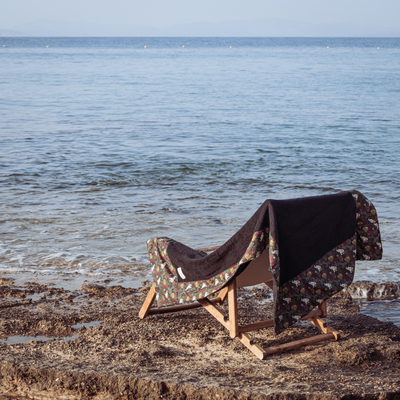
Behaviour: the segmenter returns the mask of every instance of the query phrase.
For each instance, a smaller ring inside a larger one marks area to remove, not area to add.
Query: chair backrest
[[[237,287],[241,287],[252,286],[266,282],[271,281],[273,277],[269,270],[270,263],[269,262],[269,248],[266,248],[259,257],[252,261],[250,263],[247,267],[236,279]]]

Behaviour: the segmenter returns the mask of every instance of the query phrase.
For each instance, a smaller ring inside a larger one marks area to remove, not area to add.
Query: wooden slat
[[[249,336],[245,333],[240,333],[237,338],[240,341],[250,350],[261,360],[265,359],[267,355],[267,354],[261,347],[256,344],[253,343]]]
[[[239,332],[247,332],[260,329],[274,326],[274,320],[272,319],[268,320],[267,320],[254,323],[250,324],[242,325],[237,328],[239,328]]]
[[[151,309],[148,311],[148,315],[153,315],[160,314],[177,312],[191,309],[198,308],[202,306],[203,305],[198,302],[194,303],[180,305],[168,307],[156,308]],[[221,304],[221,299],[222,298],[218,297],[211,300],[210,300],[212,303]]]
[[[230,331],[230,323],[226,318],[222,312],[209,300],[209,299],[205,298],[203,299],[199,299],[198,302],[212,315],[226,328]]]
[[[305,346],[314,344],[331,339],[335,339],[333,333],[329,333],[327,334],[323,334],[300,340],[280,345],[267,348],[265,351],[268,355],[287,351],[299,348]]]
[[[139,313],[139,318],[143,319],[149,314],[150,308],[152,304],[154,301],[156,295],[155,290],[156,283],[153,283],[143,304]]]
[[[150,309],[146,315],[154,315],[168,313],[177,312],[191,309],[198,308],[202,306],[199,302],[195,302],[195,303],[166,307]],[[209,300],[213,303],[219,304],[223,304],[224,301],[228,293],[228,287],[224,287],[219,293],[218,297],[214,298],[215,299]]]
[[[230,337],[233,338],[237,337],[239,333],[238,324],[238,319],[237,296],[237,290],[236,279],[234,279],[230,285],[228,287],[228,306],[229,310],[230,332]]]

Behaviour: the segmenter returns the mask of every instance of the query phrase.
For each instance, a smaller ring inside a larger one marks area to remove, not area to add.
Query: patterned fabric
[[[195,301],[218,291],[228,284],[249,262],[258,257],[269,246],[270,271],[274,278],[274,310],[275,332],[280,333],[306,315],[318,305],[352,283],[353,279],[356,260],[365,260],[380,259],[382,255],[382,247],[376,210],[370,201],[358,191],[352,190],[351,193],[356,204],[356,231],[354,235],[329,251],[315,263],[294,278],[282,284],[279,283],[280,268],[279,248],[276,239],[272,236],[269,228],[254,233],[251,241],[240,261],[209,279],[186,282],[178,282],[178,272],[172,264],[167,253],[169,244],[176,242],[168,238],[155,238],[147,242],[152,269],[153,279],[156,284],[156,301],[159,306]]]
[[[267,228],[265,232],[255,232],[253,236],[252,240],[245,253],[239,262],[223,272],[207,280],[203,280],[187,282],[178,282],[176,269],[172,265],[167,253],[168,245],[174,242],[174,239],[164,238],[155,238],[147,242],[153,277],[153,281],[156,282],[156,299],[158,306],[177,303],[191,302],[208,296],[222,289],[235,275],[241,265],[247,263],[260,256],[267,245],[269,229]]]
[[[318,305],[338,292],[342,290],[353,281],[356,256],[356,234],[352,238],[347,240],[324,255],[321,259],[296,277],[280,286],[275,299],[275,330],[278,334],[305,316]]]
[[[358,191],[352,189],[351,193],[355,201],[357,210],[356,215],[356,234],[350,239],[331,250],[309,268],[290,281],[283,284],[274,292],[275,314],[275,332],[279,333],[295,323],[324,301],[350,285],[353,280],[356,260],[376,260],[382,258],[382,247],[376,210],[370,201]],[[278,270],[279,272],[279,252],[275,242],[271,237],[270,244],[270,270],[277,282],[279,282]]]
[[[357,205],[356,223],[357,241],[357,260],[376,260],[382,258],[382,247],[377,214],[376,210],[372,203],[363,195],[359,192],[355,190],[350,190]]]

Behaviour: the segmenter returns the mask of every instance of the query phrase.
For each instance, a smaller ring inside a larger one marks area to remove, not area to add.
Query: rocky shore
[[[108,286],[108,281],[85,285],[81,289],[71,291],[32,281],[16,286],[12,279],[0,279],[0,399],[94,399],[99,400],[130,399],[246,399],[250,400],[267,399],[291,400],[300,399],[364,399],[373,400],[400,399],[400,329],[392,323],[385,323],[361,313],[349,294],[342,292],[328,302],[328,325],[341,332],[341,339],[272,356],[261,362],[238,341],[230,339],[227,331],[203,309],[153,316],[140,320],[137,315],[149,287],[148,281],[139,289],[131,289],[120,286]],[[254,288],[240,291],[239,312],[241,324],[271,317],[271,293],[268,288]],[[256,343],[265,347],[316,334],[316,328],[307,322],[302,323],[275,337],[271,328],[250,333]]]

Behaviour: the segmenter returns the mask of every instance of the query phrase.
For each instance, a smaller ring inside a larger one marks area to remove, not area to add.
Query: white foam
[[[100,272],[90,272],[84,269],[78,269],[80,270],[67,271],[63,271],[64,274],[77,274],[89,276],[103,276],[107,274]]]

